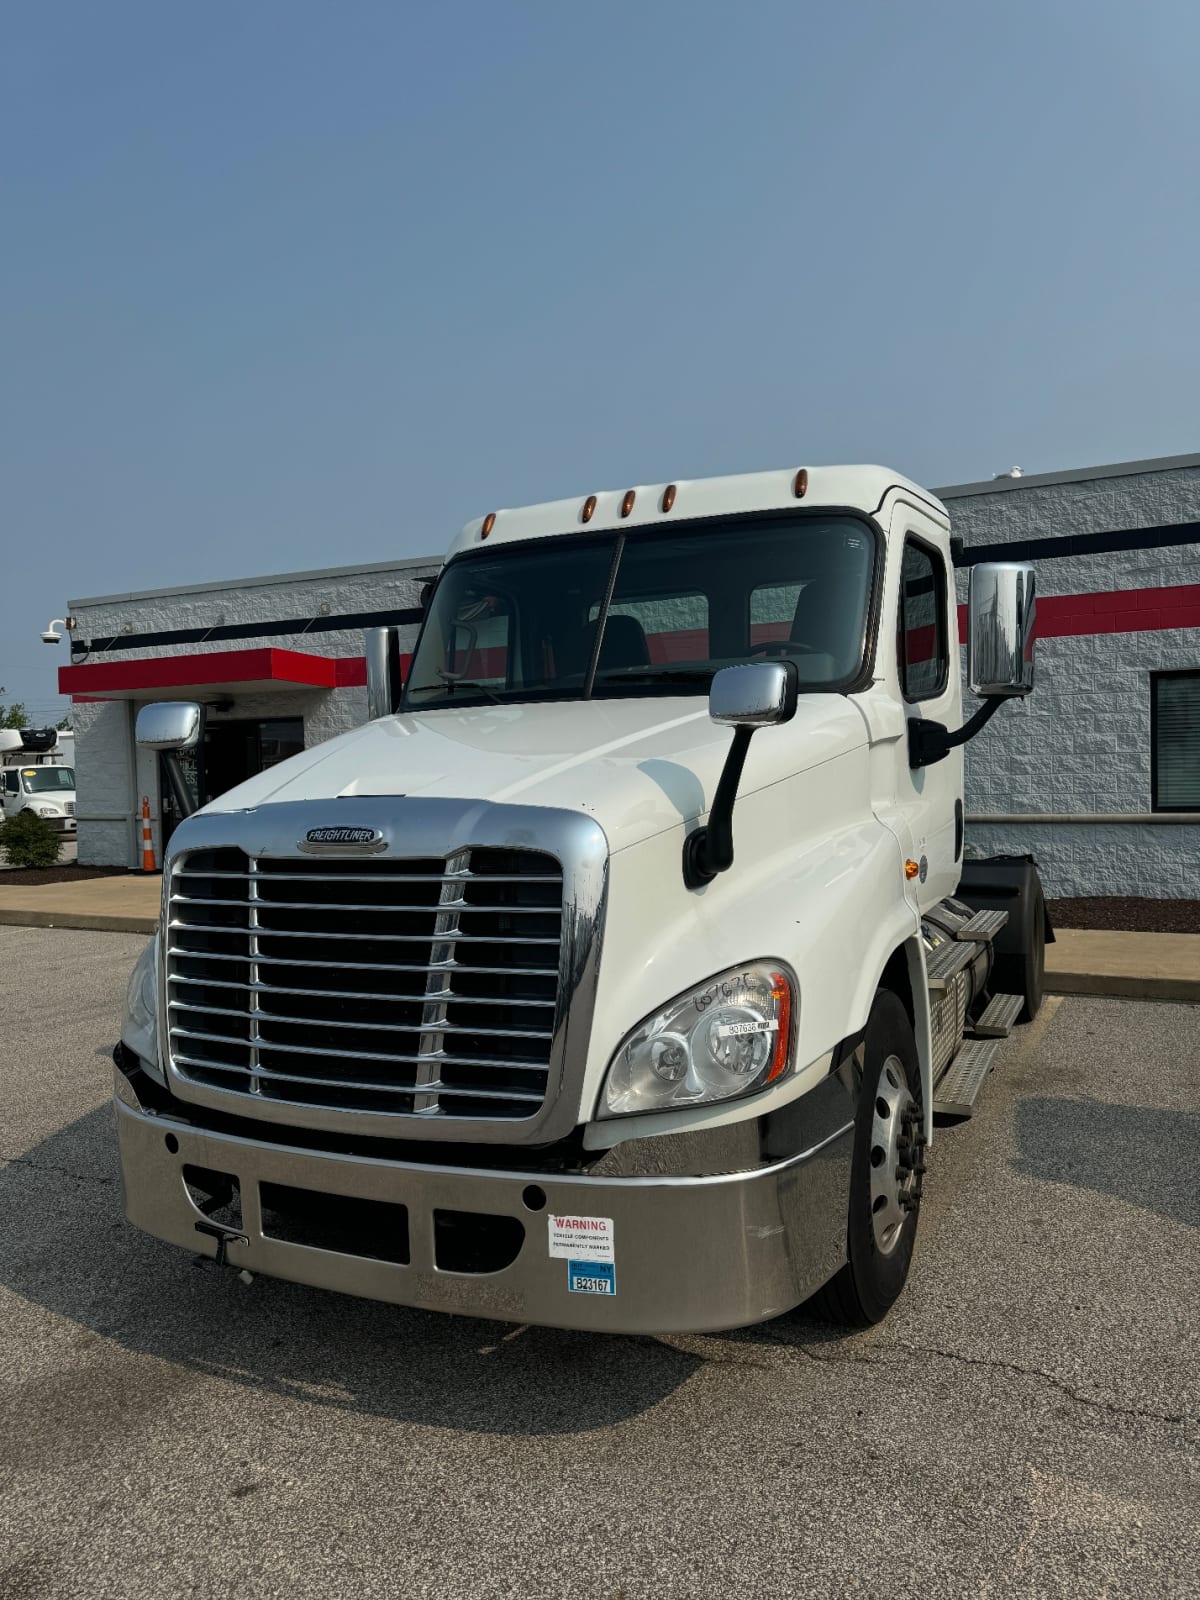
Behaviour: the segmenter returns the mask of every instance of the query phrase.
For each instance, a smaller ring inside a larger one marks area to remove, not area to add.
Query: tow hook
[[[227,1259],[227,1246],[232,1243],[249,1244],[249,1238],[234,1229],[225,1227],[220,1224],[206,1221],[197,1221],[194,1225],[196,1231],[214,1238],[217,1242],[215,1263],[219,1268],[231,1265]],[[239,1276],[246,1282],[252,1282],[252,1275],[244,1271],[239,1271]]]

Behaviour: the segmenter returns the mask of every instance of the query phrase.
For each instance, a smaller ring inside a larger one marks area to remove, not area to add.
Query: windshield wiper
[[[498,705],[504,703],[494,690],[482,683],[464,679],[437,668],[437,675],[441,680],[443,687],[450,692],[459,689],[478,692],[486,696]]]
[[[704,668],[647,668],[630,671],[610,669],[606,672],[597,674],[596,684],[614,685],[623,683],[686,682],[712,678],[712,670]]]

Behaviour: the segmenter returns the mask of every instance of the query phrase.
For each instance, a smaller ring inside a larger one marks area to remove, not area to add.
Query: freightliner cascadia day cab
[[[395,636],[367,637],[369,722],[244,782],[181,823],[165,856],[161,930],[133,973],[114,1081],[127,1214],[142,1229],[234,1268],[430,1309],[600,1331],[716,1330],[776,1317],[820,1291],[837,1319],[859,1324],[883,1317],[909,1273],[934,1113],[966,1116],[1000,1038],[1039,1006],[1047,925],[1035,868],[1026,857],[964,863],[962,745],[1002,702],[1032,689],[1034,573],[1022,564],[970,569],[968,670],[981,706],[964,726],[949,517],[935,497],[883,468],[830,466],[642,487],[490,514],[463,529],[425,601],[423,627],[401,686]],[[146,706],[137,730],[183,791],[177,754],[201,736],[197,705]]]

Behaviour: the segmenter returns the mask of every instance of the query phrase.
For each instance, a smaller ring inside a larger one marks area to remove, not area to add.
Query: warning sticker
[[[610,1262],[582,1261],[568,1261],[568,1292],[615,1296],[615,1266]]]
[[[548,1234],[549,1254],[550,1258],[565,1258],[572,1262],[587,1261],[615,1262],[614,1227],[613,1220],[608,1218],[548,1214]]]

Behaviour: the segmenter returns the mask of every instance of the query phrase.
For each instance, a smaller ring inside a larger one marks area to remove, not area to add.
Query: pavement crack
[[[93,1173],[79,1173],[57,1164],[33,1160],[26,1156],[9,1156],[0,1154],[0,1161],[10,1165],[28,1168],[37,1171],[53,1173],[68,1177],[80,1182],[91,1182],[103,1185],[110,1185],[116,1181],[113,1176]]]
[[[973,1356],[931,1345],[909,1344],[897,1341],[872,1354],[861,1351],[844,1351],[829,1355],[819,1355],[812,1348],[800,1345],[794,1348],[817,1364],[858,1364],[876,1366],[895,1365],[897,1360],[888,1353],[894,1351],[906,1356],[939,1358],[972,1368],[1003,1372],[1045,1383],[1076,1403],[1103,1414],[1181,1426],[1188,1420],[1184,1412],[1161,1412],[1148,1408],[1123,1405],[1088,1394],[1050,1372],[997,1357]]]

